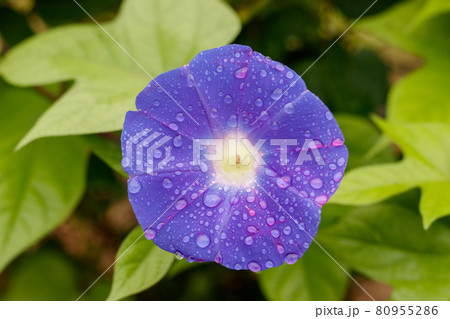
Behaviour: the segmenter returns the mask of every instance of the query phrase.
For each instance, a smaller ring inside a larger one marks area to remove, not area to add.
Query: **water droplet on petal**
[[[323,183],[322,179],[320,178],[315,178],[310,181],[310,183],[311,187],[315,189],[320,189],[322,187]]]
[[[154,106],[159,106],[160,104],[159,100],[154,100],[153,103]]]
[[[187,201],[185,199],[181,199],[179,200],[174,204],[176,205],[174,205],[177,210],[181,210],[185,208],[187,205]]]
[[[251,245],[252,245],[254,241],[253,240],[252,236],[247,236],[244,241],[246,245],[250,246]]]
[[[150,240],[154,239],[156,235],[156,231],[152,229],[148,228],[150,229],[145,230],[144,234],[147,239]]]
[[[212,208],[216,207],[223,201],[223,197],[219,194],[218,194],[213,191],[208,191],[208,192],[204,194],[203,201],[204,204],[208,207]]]
[[[279,187],[284,189],[285,188],[289,187],[291,184],[291,178],[288,176],[285,176],[277,178],[276,182]]]
[[[342,156],[341,158],[339,158],[337,162],[338,166],[343,166],[345,164],[345,160]]]
[[[292,254],[288,254],[284,257],[284,261],[288,264],[294,264],[299,258],[298,254],[294,253],[290,253]]]
[[[266,168],[265,171],[265,173],[267,176],[274,177],[277,175],[275,171],[271,170],[273,169]]]
[[[327,119],[330,120],[334,117],[333,116],[331,112],[329,111],[327,111],[326,114],[325,113]]]
[[[208,165],[203,161],[201,161],[199,167],[200,165],[200,170],[204,173],[206,173],[208,170]]]
[[[279,63],[277,63],[275,67],[278,71],[283,71],[285,70],[285,66],[283,64]]]
[[[237,117],[234,115],[232,115],[228,118],[227,123],[228,126],[233,128],[237,126]]]
[[[339,182],[342,178],[343,175],[342,172],[336,172],[338,173],[334,174],[333,179],[335,182]]]
[[[250,262],[249,262],[247,266],[248,266],[248,269],[254,272],[257,272],[261,270],[261,266],[258,262],[254,261]]]
[[[176,136],[173,140],[173,145],[176,147],[180,147],[182,144],[182,137],[183,136],[180,135]]]
[[[271,233],[272,237],[277,238],[278,238],[280,234],[278,230],[276,229],[272,229],[270,233]]]
[[[234,76],[239,79],[242,79],[246,77],[248,71],[248,67],[244,67],[240,69],[239,69],[234,72]]]
[[[261,107],[263,105],[263,101],[259,98],[258,97],[255,101],[255,105],[259,107]]]
[[[201,248],[205,248],[209,245],[210,241],[210,239],[208,235],[203,233],[199,233],[197,236],[196,241],[197,245]]]
[[[273,226],[275,223],[275,219],[272,217],[268,217],[266,220],[266,221],[269,226]]]
[[[241,270],[242,268],[242,266],[238,263],[234,265],[234,269],[237,270]]]
[[[223,71],[223,67],[224,66],[221,65],[217,66],[216,71],[219,72],[219,73]]]
[[[294,73],[292,71],[288,71],[286,74],[286,76],[288,79],[292,79],[294,77]]]
[[[314,200],[317,205],[321,207],[322,206],[327,202],[328,198],[326,195],[320,195],[316,197],[315,198]]]
[[[268,260],[265,264],[266,268],[272,268],[274,265],[272,261]]]
[[[186,235],[186,237],[185,235],[182,240],[185,244],[186,243],[190,240],[190,237]]]
[[[214,259],[215,262],[220,264],[222,261],[222,256],[220,251],[218,251]]]
[[[254,226],[248,226],[247,229],[248,232],[252,233],[256,233],[257,231],[256,227]]]
[[[164,178],[162,184],[164,188],[168,189],[172,188],[173,184],[173,182],[168,178]]]
[[[287,226],[283,229],[283,233],[286,235],[289,235],[291,232],[291,228],[289,225]]]
[[[264,200],[260,200],[259,203],[259,205],[263,210],[267,208],[267,202]]]
[[[227,94],[226,96],[225,94],[224,101],[225,103],[230,104],[232,102],[232,98],[231,96]]]
[[[331,144],[333,146],[342,146],[344,142],[343,141],[343,140],[339,138],[335,138],[335,140],[334,138]]]
[[[266,77],[267,76],[267,72],[265,70],[261,70],[260,73],[260,74],[262,77]]]
[[[288,114],[292,114],[294,111],[294,106],[291,102],[287,102],[289,103],[285,104],[284,109],[284,111]]]
[[[171,129],[176,131],[177,129],[178,131],[178,125],[175,123],[169,123],[168,127]]]
[[[177,112],[176,119],[178,122],[183,122],[185,118],[184,117],[184,113],[180,112],[178,114]]]
[[[141,185],[137,178],[133,178],[128,181],[128,188],[129,192],[133,194],[138,193],[141,189]]]
[[[271,97],[273,100],[277,100],[282,96],[283,92],[281,89],[278,88],[272,91],[274,92],[271,93]]]
[[[275,247],[277,248],[277,252],[280,254],[283,254],[285,250],[283,246],[279,244]]]

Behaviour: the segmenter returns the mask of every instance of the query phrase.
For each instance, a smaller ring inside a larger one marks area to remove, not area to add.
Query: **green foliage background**
[[[315,243],[296,264],[283,266],[256,274],[245,271],[232,271],[215,264],[192,264],[178,260],[143,238],[126,197],[126,176],[120,165],[120,131],[126,111],[134,108],[134,97],[150,80],[143,68],[153,76],[187,63],[199,51],[231,43],[241,43],[288,65],[301,74],[325,51],[372,2],[355,0],[228,0],[109,0],[80,2],[140,64],[142,69],[72,1],[42,0],[11,1],[3,0],[0,4],[0,296],[2,300],[88,300],[349,300],[368,298],[343,271],[350,273],[377,299],[408,300],[450,300],[450,97],[448,93],[450,62],[450,0],[380,0],[303,77],[309,89],[319,95],[333,112],[344,133],[350,153],[348,170],[337,193],[323,209],[322,221],[316,240],[342,265],[343,270]],[[110,264],[136,240],[135,245],[109,269]],[[86,291],[107,268],[104,276]]]

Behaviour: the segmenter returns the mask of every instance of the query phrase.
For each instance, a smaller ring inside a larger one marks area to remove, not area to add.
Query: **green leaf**
[[[417,27],[423,22],[436,16],[450,11],[450,1],[446,0],[427,0],[424,4],[411,23],[411,27]]]
[[[394,84],[389,94],[387,111],[388,119],[396,121],[423,122],[450,122],[450,98],[447,93],[448,79],[447,71],[450,67],[450,61],[448,54],[450,47],[450,35],[448,31],[450,27],[450,12],[427,19],[416,28],[410,28],[410,22],[418,15],[423,14],[422,7],[425,1],[419,0],[403,1],[389,10],[373,17],[362,19],[356,27],[366,35],[372,35],[391,46],[410,52],[424,59],[424,65],[418,69]],[[433,1],[428,1],[427,6],[431,6]]]
[[[122,153],[120,144],[120,140],[116,142],[108,139],[93,135],[86,137],[87,142],[90,146],[95,155],[97,156],[113,169],[116,172],[124,177],[128,178],[128,174],[124,171],[121,163],[122,157]]]
[[[282,266],[267,270],[261,273],[259,282],[262,290],[265,295],[269,300],[290,301],[301,300],[305,301],[324,300],[342,300],[345,294],[349,278],[347,274],[323,251],[313,242],[310,247],[298,262],[292,265],[283,264]]]
[[[388,148],[389,144],[385,144],[382,149],[378,151],[376,155],[369,157],[368,154],[372,149],[373,145],[377,144],[382,137],[380,133],[374,125],[369,120],[364,117],[355,115],[337,113],[335,117],[345,137],[345,143],[348,148],[350,156],[348,162],[346,170],[350,170],[356,167],[369,164],[394,161],[395,157],[392,151]],[[364,136],[364,143],[361,143],[361,136]]]
[[[163,278],[170,268],[174,259],[174,255],[164,251],[157,247],[153,242],[146,239],[143,235],[142,229],[138,226],[124,239],[118,251],[114,272],[112,288],[108,300],[118,300],[139,292],[151,287]]]
[[[9,262],[24,250],[36,242],[65,220],[74,208],[83,193],[85,185],[85,175],[87,163],[87,149],[79,138],[52,138],[36,142],[15,153],[14,147],[36,119],[49,104],[32,90],[13,88],[0,82],[0,94],[2,98],[2,106],[0,110],[0,152],[0,204],[0,270],[4,268]]]
[[[367,207],[360,207],[343,216],[335,225],[327,228],[321,233],[320,241],[333,257],[356,270],[374,279],[390,284],[393,288],[392,299],[413,300],[448,300],[450,296],[450,278],[448,274],[450,263],[450,228],[447,222],[435,222],[428,231],[422,229],[420,217],[416,212],[394,205],[378,205]]]
[[[75,83],[37,122],[30,132],[20,141],[19,148],[36,139],[45,136],[73,135],[121,130],[126,111],[133,108],[135,97],[151,79],[133,61],[128,55],[95,24],[60,26],[33,37],[14,48],[6,55],[0,66],[0,73],[11,83],[22,86],[38,85],[74,79]],[[116,19],[104,24],[104,28],[115,38],[120,45],[154,77],[163,72],[183,65],[199,52],[206,49],[227,44],[234,39],[240,28],[238,17],[226,4],[219,0],[125,0]]]
[[[4,295],[2,297],[3,300],[14,301],[40,301],[75,300],[79,292],[77,288],[78,284],[77,267],[63,255],[57,251],[47,250],[42,250],[30,256],[26,256],[18,261],[14,268],[8,275],[8,280]]]
[[[433,221],[440,217],[450,214],[450,202],[445,199],[450,183],[450,156],[445,150],[450,149],[450,126],[441,123],[401,124],[394,124],[378,120],[378,124],[388,136],[398,143],[404,153],[404,160],[395,163],[361,167],[354,170],[345,175],[340,188],[330,201],[335,203],[359,205],[375,203],[389,197],[415,187],[422,187],[423,194],[420,205],[420,210],[424,220],[424,227],[428,228]]]

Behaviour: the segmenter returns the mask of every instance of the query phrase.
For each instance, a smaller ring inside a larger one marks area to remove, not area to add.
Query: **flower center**
[[[239,138],[230,138],[224,140],[223,160],[215,162],[216,182],[223,184],[241,186],[251,184],[255,176],[255,172],[256,164],[250,152],[240,140]]]

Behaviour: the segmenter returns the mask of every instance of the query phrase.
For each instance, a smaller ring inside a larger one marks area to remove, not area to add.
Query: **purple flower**
[[[137,111],[127,112],[122,135],[123,167],[130,176],[128,182],[129,199],[146,236],[162,249],[179,255],[190,261],[214,261],[228,268],[258,271],[288,263],[295,263],[308,248],[316,234],[320,221],[321,208],[337,189],[344,172],[348,156],[342,133],[330,111],[314,94],[307,90],[304,82],[296,73],[280,63],[271,60],[245,46],[229,45],[199,53],[189,64],[160,75],[139,94],[136,101]]]

